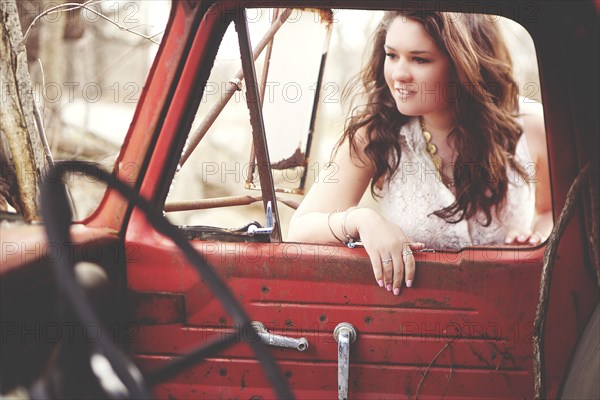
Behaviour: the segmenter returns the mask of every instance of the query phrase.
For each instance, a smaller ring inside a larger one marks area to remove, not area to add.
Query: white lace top
[[[442,183],[431,159],[425,148],[425,142],[418,118],[413,118],[401,128],[400,135],[402,155],[400,164],[395,174],[383,185],[381,204],[383,214],[390,220],[398,224],[410,240],[425,243],[428,248],[440,249],[456,249],[467,246],[480,245],[502,244],[509,230],[516,229],[529,230],[533,222],[535,207],[535,190],[533,179],[523,178],[516,172],[509,168],[508,172],[509,184],[506,204],[499,219],[492,209],[492,223],[486,228],[480,221],[485,223],[485,214],[481,212],[468,220],[463,220],[455,224],[448,223],[432,213],[454,203],[455,197],[451,190]],[[527,145],[525,134],[522,134],[516,146],[515,160],[528,172],[534,167]]]

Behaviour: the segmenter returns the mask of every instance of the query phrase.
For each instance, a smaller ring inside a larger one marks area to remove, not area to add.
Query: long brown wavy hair
[[[360,100],[365,103],[354,108],[346,123],[344,133],[336,147],[336,151],[345,140],[349,140],[351,153],[358,154],[356,133],[364,128],[368,142],[364,151],[375,170],[371,185],[372,194],[379,197],[377,183],[391,177],[398,168],[401,158],[399,130],[410,118],[400,113],[386,83],[383,71],[385,59],[384,43],[388,27],[397,16],[419,21],[450,63],[452,80],[459,89],[456,98],[450,102],[455,120],[455,129],[449,138],[453,141],[458,155],[453,166],[456,202],[433,213],[453,224],[472,217],[481,209],[485,215],[484,225],[488,226],[492,220],[492,210],[500,211],[505,203],[509,180],[506,167],[510,166],[524,178],[526,173],[513,159],[517,142],[523,130],[515,119],[518,109],[518,87],[512,76],[512,61],[497,25],[490,17],[474,14],[439,13],[419,11],[414,13],[406,12],[387,12],[374,33],[373,46],[367,65],[349,84],[345,91],[345,97],[351,97],[353,106]]]

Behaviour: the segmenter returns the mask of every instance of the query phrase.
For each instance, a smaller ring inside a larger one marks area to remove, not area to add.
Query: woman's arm
[[[535,109],[529,114],[524,116],[527,138],[536,166],[536,217],[531,231],[538,232],[541,236],[540,241],[545,240],[550,234],[553,227],[552,210],[552,202],[548,154],[546,138],[546,133],[543,115],[543,110],[541,104],[536,103],[532,105]]]
[[[348,140],[342,144],[336,153],[330,168],[334,168],[335,173],[328,175],[328,179],[315,182],[292,218],[289,227],[288,240],[324,243],[338,243],[342,240],[347,241],[344,232],[352,238],[361,240],[369,256],[377,283],[398,296],[403,279],[410,288],[414,279],[415,265],[410,249],[416,250],[424,247],[424,245],[410,243],[408,239],[397,225],[389,221],[372,209],[364,208],[354,208],[359,202],[368,186],[373,174],[373,165],[364,154],[365,139],[359,132],[357,154],[350,155]]]
[[[348,140],[346,140],[338,149],[333,160],[324,170],[327,174],[327,179],[319,179],[314,183],[291,219],[288,235],[288,241],[302,241],[324,243],[340,243],[329,230],[327,218],[329,213],[335,210],[345,210],[358,204],[370,181],[373,171],[372,165],[366,157],[357,155],[350,156]],[[340,238],[344,238],[341,228],[342,213],[334,213],[330,219],[330,225],[336,235]],[[356,230],[352,229],[349,234],[356,238]],[[365,145],[358,149],[361,155]]]
[[[535,211],[536,211],[533,224],[529,232],[511,232],[506,239],[506,243],[526,243],[536,245],[540,243],[548,237],[553,227],[552,208],[552,202],[550,184],[549,166],[545,126],[543,116],[543,109],[541,104],[533,102],[521,102],[521,108],[523,119],[523,127],[526,137],[530,153],[535,164],[535,175],[531,177],[534,181],[536,192]]]

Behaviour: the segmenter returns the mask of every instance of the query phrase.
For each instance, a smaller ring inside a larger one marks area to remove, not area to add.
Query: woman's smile
[[[413,89],[415,88],[413,87],[394,87],[394,90],[397,95],[398,96],[402,99],[407,99],[417,94],[417,91]]]

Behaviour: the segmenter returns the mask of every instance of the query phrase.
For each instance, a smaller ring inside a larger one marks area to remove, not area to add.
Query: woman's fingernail
[[[520,242],[524,242],[526,239],[527,238],[523,235],[519,235],[518,237],[518,241]]]
[[[512,242],[511,238],[507,237],[505,240],[505,244],[510,244]]]
[[[377,282],[379,286],[379,287],[383,287],[384,285],[384,284],[383,280],[378,280],[378,282]]]
[[[390,284],[386,285],[386,287],[387,291],[391,291],[392,290],[392,286],[393,285]]]
[[[398,288],[394,288],[393,290],[393,294],[395,295],[399,295],[400,291],[400,289]]]
[[[406,280],[406,286],[410,288],[411,286],[412,288],[413,281],[414,280]]]

